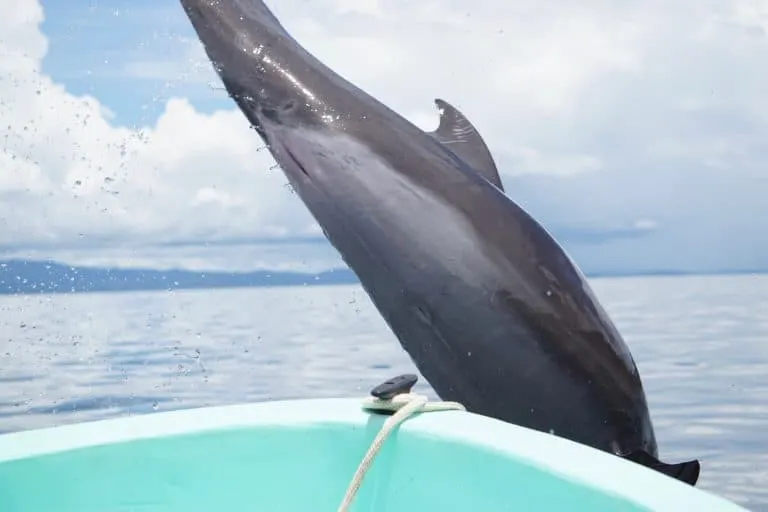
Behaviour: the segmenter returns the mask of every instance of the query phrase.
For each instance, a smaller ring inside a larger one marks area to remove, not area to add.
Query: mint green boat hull
[[[336,511],[356,469],[385,418],[362,410],[358,399],[278,401],[274,402],[186,410],[78,424],[0,436],[0,511],[5,512],[121,512],[330,511]],[[569,441],[466,412],[425,412],[404,422],[387,441],[364,480],[351,510],[381,512],[480,510],[485,512],[518,510],[621,511],[660,510],[744,511],[730,502],[637,465]]]

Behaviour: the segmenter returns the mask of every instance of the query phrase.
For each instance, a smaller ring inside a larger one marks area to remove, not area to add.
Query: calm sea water
[[[371,386],[398,373],[414,371],[410,361],[358,286],[0,297],[0,431],[14,431],[130,414],[140,414],[186,407],[288,398],[366,395]],[[768,509],[768,276],[593,279],[593,286],[632,348],[645,384],[663,459],[671,461],[699,457],[703,465],[700,486],[736,501],[755,511]]]

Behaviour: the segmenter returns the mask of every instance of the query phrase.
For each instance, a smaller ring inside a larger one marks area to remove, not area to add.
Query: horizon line
[[[330,267],[316,271],[288,269],[260,268],[249,270],[228,270],[220,268],[190,269],[178,266],[164,267],[81,264],[73,264],[60,260],[48,258],[42,259],[13,257],[6,259],[0,258],[0,267],[6,266],[10,263],[27,264],[45,264],[73,269],[82,269],[107,271],[188,273],[197,274],[226,274],[232,276],[270,273],[275,274],[290,274],[296,276],[314,276],[337,272],[346,272],[355,273],[347,266]],[[582,270],[587,277],[675,276],[696,276],[763,275],[768,274],[768,269],[733,269],[691,270],[671,268],[669,269],[635,270],[618,271],[614,270],[598,271],[586,271]]]

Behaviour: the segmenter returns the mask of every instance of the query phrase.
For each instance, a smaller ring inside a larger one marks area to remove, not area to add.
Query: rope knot
[[[410,417],[420,412],[426,412],[452,410],[465,410],[464,406],[457,402],[430,402],[426,396],[415,394],[410,392],[417,381],[417,376],[410,374],[406,374],[388,380],[376,387],[371,392],[372,397],[368,397],[362,402],[363,409],[373,413],[394,413],[385,421],[360,464],[348,488],[338,512],[348,512],[365,476],[385,441],[398,425]]]

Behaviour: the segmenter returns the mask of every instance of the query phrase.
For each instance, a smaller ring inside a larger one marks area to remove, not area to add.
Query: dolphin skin
[[[459,110],[443,100],[435,100],[441,113],[438,130],[426,133],[324,65],[291,37],[264,3],[258,0],[180,0],[226,90],[267,146],[298,195],[361,284],[422,375],[442,399],[459,401],[470,411],[553,434],[621,456],[694,485],[700,472],[698,460],[669,465],[659,461],[657,444],[639,372],[627,346],[595,296],[582,273],[548,232],[504,193],[495,162],[477,130]]]

